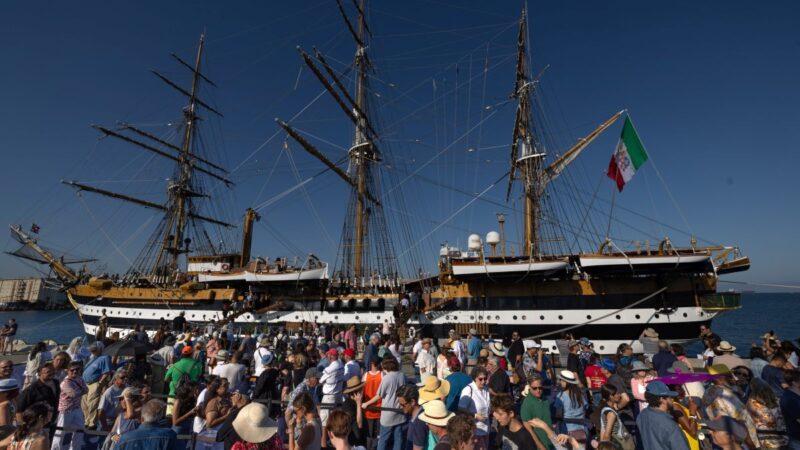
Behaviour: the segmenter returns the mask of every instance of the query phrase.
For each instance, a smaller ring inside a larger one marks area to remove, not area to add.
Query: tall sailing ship
[[[244,214],[239,251],[230,251],[231,245],[213,245],[203,227],[209,225],[220,231],[236,228],[231,224],[201,213],[200,204],[214,192],[198,181],[204,176],[225,187],[232,184],[225,169],[202,156],[195,148],[199,112],[220,114],[198,97],[200,84],[214,84],[200,72],[203,50],[202,37],[193,66],[177,58],[192,74],[192,87],[186,90],[157,72],[158,77],[187,97],[181,143],[175,144],[124,123],[118,130],[96,126],[104,135],[117,138],[175,162],[174,175],[167,187],[167,199],[162,205],[71,181],[70,186],[165,212],[162,221],[128,273],[119,280],[76,271],[17,226],[11,232],[25,248],[15,253],[48,264],[60,278],[89,335],[94,334],[103,310],[108,314],[111,331],[121,331],[137,323],[150,328],[183,312],[190,323],[200,324],[222,319],[223,305],[255,298],[264,300],[248,309],[238,309],[226,319],[243,326],[312,323],[358,324],[372,328],[388,321],[430,336],[445,336],[453,327],[463,334],[473,327],[486,336],[505,337],[515,330],[528,337],[542,338],[544,345],[555,349],[555,341],[565,334],[591,337],[600,353],[612,353],[620,342],[634,342],[645,327],[654,327],[664,339],[683,343],[696,337],[699,324],[708,324],[717,314],[740,306],[737,294],[717,292],[718,275],[749,269],[749,260],[732,247],[674,247],[667,237],[657,246],[623,250],[607,235],[598,241],[594,251],[572,251],[552,221],[554,203],[559,201],[551,186],[591,142],[625,115],[622,144],[635,130],[624,110],[613,115],[561,156],[551,158],[540,138],[533,104],[538,79],[531,76],[528,54],[527,14],[524,8],[519,23],[515,83],[512,96],[517,105],[512,134],[506,201],[521,201],[523,238],[518,252],[508,251],[504,229],[505,215],[498,215],[499,232],[469,235],[467,250],[443,244],[438,257],[438,276],[402,278],[387,218],[379,174],[385,153],[367,97],[371,61],[368,53],[371,34],[362,0],[356,4],[357,21],[351,21],[339,2],[339,10],[357,49],[352,66],[355,88],[352,94],[320,51],[310,54],[298,48],[302,60],[353,124],[354,134],[344,170],[287,121],[275,120],[288,137],[342,180],[350,189],[335,268],[329,273],[328,264],[311,255],[302,263],[291,265],[284,259],[251,259],[252,226],[259,213],[249,208]],[[618,183],[629,180],[630,160],[618,151],[609,172]],[[403,293],[417,291],[423,299],[415,310],[397,307]]]

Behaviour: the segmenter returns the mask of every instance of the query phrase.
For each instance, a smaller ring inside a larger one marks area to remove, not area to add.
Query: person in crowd
[[[226,351],[219,351],[217,354],[218,363],[212,372],[212,374],[222,377],[228,380],[230,389],[238,389],[242,388],[242,383],[245,381],[246,369],[245,365],[239,363],[239,359],[240,353],[238,352],[229,355]]]
[[[103,393],[98,404],[97,417],[100,430],[106,431],[110,430],[113,423],[119,412],[119,403],[118,398],[122,393],[126,386],[127,380],[127,372],[123,369],[118,369],[114,374],[111,384]]]
[[[344,373],[343,380],[348,380],[353,377],[361,378],[361,368],[357,360],[355,360],[356,352],[353,348],[348,348],[343,352],[344,368]]]
[[[668,370],[677,359],[676,355],[672,353],[669,343],[664,340],[658,340],[658,352],[653,356],[652,360],[653,368],[657,373],[659,377],[668,375]]]
[[[270,342],[268,337],[262,337],[259,342],[259,347],[255,350],[253,355],[254,367],[254,376],[259,377],[266,368],[263,362],[262,362],[266,356],[270,356],[269,361],[272,361],[273,357],[273,353],[269,350]],[[206,347],[208,348],[209,344],[207,343]]]
[[[54,355],[52,363],[54,371],[53,378],[60,383],[66,376],[66,370],[72,360],[68,354],[68,353],[64,351],[60,351]]]
[[[533,419],[527,422],[536,430],[541,430],[545,432],[551,445],[555,447],[558,450],[565,450],[569,449],[574,450],[585,450],[585,446],[578,442],[575,438],[565,434],[557,434],[553,431],[552,427],[548,427],[544,422],[538,419]]]
[[[421,421],[419,417],[423,410],[419,403],[419,391],[410,385],[404,385],[397,392],[399,408],[408,416],[408,429],[406,437],[406,450],[422,450],[427,448],[428,442],[428,428],[426,423]]]
[[[514,330],[511,336],[511,342],[508,349],[507,355],[508,363],[511,368],[515,367],[522,362],[522,358],[524,353],[524,346],[521,339],[518,331]]]
[[[784,381],[787,386],[780,398],[780,406],[786,425],[787,434],[789,438],[789,447],[793,450],[800,449],[800,370],[786,371]]]
[[[233,434],[239,439],[230,446],[230,450],[283,450],[284,446],[278,433],[278,426],[276,422],[270,418],[268,408],[262,404],[256,403],[250,403],[240,409],[238,414],[232,422]]]
[[[6,379],[11,377],[13,373],[13,365],[14,365],[12,361],[7,359],[0,359],[0,379]]]
[[[364,351],[364,359],[363,359],[365,367],[370,367],[371,359],[378,359],[378,348],[380,344],[381,336],[377,333],[373,333],[370,337],[369,342]]]
[[[181,351],[181,358],[168,369],[165,375],[165,382],[169,382],[169,388],[167,406],[170,416],[172,413],[172,408],[174,403],[177,385],[183,381],[190,381],[197,382],[202,374],[203,368],[197,361],[193,359],[193,349],[189,346],[184,346]]]
[[[316,408],[309,394],[304,392],[292,401],[293,413],[287,422],[289,442],[289,450],[320,450],[322,438],[322,426],[317,416]]]
[[[569,354],[568,352],[566,369],[573,372],[575,378],[581,387],[586,385],[584,378],[585,376],[582,369],[579,354],[580,348],[579,341],[571,340],[568,344]]]
[[[523,422],[528,422],[534,419],[538,419],[542,421],[552,428],[552,423],[549,403],[544,395],[544,382],[541,376],[537,374],[533,374],[528,380],[528,384],[523,394],[524,398],[520,410],[520,417]],[[535,429],[539,442],[545,443],[549,442],[549,438],[546,432],[541,429]]]
[[[299,353],[290,355],[290,359],[289,360],[292,364],[292,388],[294,388],[300,384],[305,378],[306,372],[307,374],[307,369],[311,367],[307,364],[308,360],[306,356]],[[320,372],[321,375],[321,369]]]
[[[462,371],[461,362],[453,356],[449,358],[450,375],[446,379],[450,387],[449,392],[445,400],[448,411],[454,412],[458,412],[458,405],[462,390],[473,381],[471,377]]]
[[[419,367],[416,363],[419,353],[422,349],[423,345],[424,337],[421,332],[416,332],[415,336],[415,342],[412,348],[412,358],[415,374],[415,378],[419,379],[420,375],[419,371]]]
[[[438,378],[443,379],[450,374],[449,370],[448,361],[448,355],[455,356],[450,349],[449,343],[442,345],[442,351],[436,357],[436,369],[434,375]]]
[[[271,409],[271,401],[273,398],[278,399],[278,380],[280,372],[274,367],[274,353],[268,352],[261,357],[260,363],[262,370],[256,380],[252,394],[253,400],[263,400],[267,406]]]
[[[703,355],[704,364],[706,367],[710,366],[714,364],[714,360],[716,356],[715,350],[721,342],[719,338],[714,336],[709,336],[702,339],[705,349],[702,355]]]
[[[782,340],[780,343],[780,348],[779,352],[787,359],[787,365],[783,368],[790,370],[792,370],[800,368],[800,361],[798,355],[798,350],[791,341],[787,340]]]
[[[742,445],[747,435],[747,431],[744,425],[732,418],[725,416],[720,417],[706,421],[706,428],[710,431],[711,439],[715,447],[724,450],[742,450]]]
[[[113,422],[109,432],[105,439],[107,443],[104,444],[104,448],[113,446],[124,434],[137,428],[141,419],[140,414],[143,404],[142,397],[138,388],[128,386],[116,400],[120,403],[119,411]]]
[[[14,318],[10,318],[7,323],[7,328],[3,330],[4,341],[3,339],[4,346],[2,350],[2,355],[9,354],[13,354],[14,350],[14,344],[15,336],[17,332],[18,328],[18,324]]]
[[[328,435],[331,445],[329,446],[336,450],[364,450],[363,446],[352,447],[347,437],[350,436],[353,425],[353,418],[345,412],[340,410],[337,410],[332,412],[329,418]]]
[[[431,347],[432,343],[430,338],[426,338],[422,340],[422,346],[417,355],[415,362],[416,365],[419,369],[420,377],[426,374],[431,374],[435,375],[436,361],[431,352]]]
[[[387,348],[391,354],[397,361],[402,362],[402,344],[399,337],[395,332],[390,337],[387,343]]]
[[[773,391],[767,383],[760,379],[756,378],[751,381],[750,393],[746,403],[747,410],[755,424],[759,440],[763,448],[768,449],[778,449],[788,445],[788,439],[786,435],[786,427],[779,403],[778,399]]]
[[[355,324],[351,324],[347,330],[344,335],[344,340],[346,347],[357,351],[358,333]]]
[[[684,364],[688,367],[690,372],[694,372],[691,363],[689,359],[686,355],[686,351],[683,345],[677,343],[673,343],[669,345],[672,353],[674,354],[677,360]]]
[[[638,340],[642,345],[643,349],[643,353],[646,360],[651,361],[653,356],[658,352],[659,333],[654,329],[650,327],[644,329],[640,336]]]
[[[6,426],[13,425],[15,417],[14,407],[15,407],[17,397],[19,396],[19,384],[17,380],[13,378],[0,380],[0,426]]]
[[[601,396],[600,427],[599,438],[600,442],[613,442],[623,450],[633,450],[635,443],[633,437],[622,422],[619,416],[622,394],[615,385],[606,383],[600,389]]]
[[[591,355],[588,366],[584,370],[585,377],[587,381],[587,386],[589,389],[595,406],[599,405],[601,399],[600,388],[608,381],[599,365],[600,357],[596,353]]]
[[[776,353],[769,362],[767,366],[764,366],[761,373],[761,377],[773,390],[778,398],[780,398],[787,386],[784,380],[784,367],[786,363],[786,359],[782,354]]]
[[[654,379],[656,378],[650,374],[650,369],[642,362],[637,360],[632,363],[631,370],[633,377],[630,382],[630,387],[634,397],[638,402],[638,411],[642,411],[648,406],[645,397],[646,385]]]
[[[238,435],[233,427],[233,423],[242,409],[250,404],[250,398],[245,394],[235,389],[230,395],[231,408],[226,418],[217,431],[216,440],[219,443],[223,443],[224,450],[230,450],[235,444],[241,440],[240,436]]]
[[[482,348],[482,343],[480,338],[477,334],[477,330],[474,328],[470,328],[469,332],[469,336],[467,346],[467,362],[466,369],[470,370],[477,364],[477,360],[480,355],[480,352]]]
[[[499,368],[499,360],[495,357],[490,357],[487,361],[487,369],[489,373],[489,377],[487,383],[488,388],[491,395],[507,394],[511,394],[511,381],[507,373]]]
[[[424,422],[428,426],[429,432],[428,448],[430,448],[430,443],[434,444],[434,450],[441,449],[451,449],[452,447],[447,435],[447,429],[448,423],[455,415],[447,410],[444,404],[441,400],[432,400],[422,405],[423,412],[418,416],[420,421]]]
[[[338,356],[338,351],[335,349],[330,349],[328,353],[331,362],[322,373],[319,382],[322,387],[322,396],[319,414],[322,427],[321,438],[325,439],[327,437],[326,426],[329,413],[337,406],[341,403],[341,398],[344,381],[345,368]],[[322,446],[325,446],[323,442]]]
[[[580,419],[584,418],[588,405],[578,380],[574,373],[568,370],[561,370],[558,375],[561,390],[558,397],[563,407],[563,419]],[[566,429],[569,434],[574,436],[580,441],[586,439],[585,426],[578,423],[566,423]]]
[[[175,399],[171,419],[172,429],[179,435],[186,435],[192,432],[193,421],[197,414],[198,410],[197,402],[198,390],[198,384],[191,381],[186,381],[177,387]],[[176,445],[176,450],[182,450],[186,448],[187,442],[180,439]]]
[[[363,380],[364,384],[363,393],[363,401],[368,401],[376,396],[382,379],[383,373],[381,370],[381,359],[371,359],[369,370],[363,374]],[[363,410],[366,423],[366,433],[370,439],[375,439],[378,435],[380,423],[380,410],[381,402],[380,399],[372,404],[373,408]]]
[[[74,361],[69,365],[67,376],[61,384],[59,397],[57,427],[67,427],[79,430],[74,432],[57,429],[53,438],[52,450],[81,450],[84,441],[83,434],[85,419],[82,409],[81,398],[88,394],[89,388],[81,375],[83,367],[82,362]]]
[[[380,399],[382,403],[382,408],[388,408],[381,410],[378,450],[386,450],[390,448],[394,450],[401,450],[404,445],[404,439],[402,426],[406,421],[405,414],[393,411],[399,408],[397,393],[401,386],[407,384],[404,374],[399,371],[399,363],[391,357],[383,360],[382,367],[385,372],[378,389],[377,395],[363,404],[364,408],[376,403]],[[392,447],[388,446],[391,441]]]
[[[498,425],[498,431],[501,437],[503,448],[518,449],[536,449],[545,450],[546,448],[540,441],[530,425],[522,422],[517,418],[515,405],[513,400],[509,394],[500,394],[492,397],[491,406],[493,416]]]
[[[447,422],[446,436],[445,442],[440,442],[433,450],[472,450],[475,448],[474,437],[476,427],[474,423],[469,417],[462,414],[457,414]]]
[[[753,345],[750,349],[749,357],[750,359],[749,363],[749,367],[753,373],[753,377],[760,379],[762,372],[763,368],[769,364],[765,357],[763,349],[760,347]]]
[[[706,389],[703,399],[703,405],[705,407],[708,417],[715,418],[719,416],[728,416],[736,420],[741,422],[746,426],[748,434],[747,440],[749,448],[755,448],[759,447],[759,442],[754,422],[744,405],[731,386],[733,375],[729,368],[723,364],[714,364],[708,368],[708,373],[712,375],[721,375],[712,380],[712,386]]]
[[[672,399],[673,403],[671,413],[673,417],[678,423],[691,450],[699,450],[699,408],[699,400],[687,396],[688,390],[683,388],[680,384],[675,386],[667,386],[679,394]]]
[[[111,358],[106,355],[102,355],[102,343],[95,343],[89,346],[90,357],[83,370],[83,379],[88,387],[88,393],[83,398],[80,403],[85,419],[85,425],[87,429],[95,429],[97,422],[97,414],[99,402],[102,395],[111,380],[113,373]]]
[[[28,355],[24,375],[23,388],[28,386],[36,377],[39,368],[45,363],[50,360],[50,353],[47,349],[47,345],[43,342],[39,342],[32,347]]]
[[[204,450],[223,450],[224,446],[222,442],[217,442],[217,433],[232,411],[232,404],[229,395],[229,383],[226,378],[220,377],[209,383],[206,389],[206,394],[201,409],[200,414],[203,420],[201,430],[198,434],[195,449]]]
[[[285,413],[285,419],[287,423],[292,412],[293,404],[294,399],[305,393],[311,396],[318,385],[322,374],[316,367],[311,367],[306,371],[304,380],[293,389],[287,397],[287,407]]]
[[[636,423],[643,447],[648,450],[689,450],[689,445],[679,426],[670,414],[673,403],[672,399],[677,396],[677,392],[669,390],[667,386],[661,381],[652,381],[646,385],[645,394],[645,401],[648,406],[641,411],[636,419]]]
[[[152,369],[151,365],[147,360],[147,355],[143,353],[137,355],[125,365],[129,383],[138,383],[143,384],[148,381],[152,374]]]
[[[43,403],[49,406],[52,411],[56,411],[58,406],[58,401],[60,393],[60,388],[59,384],[54,378],[55,369],[51,363],[47,363],[40,368],[36,379],[25,389],[21,393],[17,402],[16,423],[23,423],[23,414],[26,409],[36,403]],[[54,424],[56,418],[52,413],[51,418]]]
[[[177,438],[176,433],[170,428],[159,427],[159,423],[164,419],[166,411],[166,405],[160,400],[153,399],[143,405],[141,411],[141,418],[142,424],[136,429],[128,432],[122,435],[114,450],[171,450],[176,448]]]
[[[19,415],[18,424],[7,448],[9,450],[50,450],[49,432],[44,428],[53,421],[53,411],[48,404],[41,403],[33,403],[24,409]]]
[[[185,311],[181,311],[178,316],[174,317],[172,321],[172,329],[174,333],[182,333],[185,331],[186,321],[185,315]]]
[[[721,341],[715,350],[716,356],[714,360],[714,364],[724,364],[731,370],[736,367],[743,366],[747,367],[747,363],[734,353],[737,347],[731,345],[728,341]]]
[[[252,335],[252,330],[248,329],[244,331],[244,336],[241,340],[237,353],[241,355],[238,359],[241,364],[246,367],[250,366],[253,360],[253,356],[255,352],[257,344],[256,339]]]
[[[343,389],[344,401],[340,409],[353,419],[354,424],[350,428],[348,440],[350,444],[362,446],[367,445],[368,437],[366,431],[363,409],[362,407],[363,401],[363,392],[364,382],[358,377],[354,376],[347,380]]]
[[[458,358],[461,363],[462,367],[466,366],[467,360],[467,352],[463,342],[460,337],[456,332],[457,331],[451,329],[449,332],[449,347],[453,354]]]
[[[485,368],[478,366],[472,370],[471,376],[473,381],[462,390],[458,406],[459,411],[474,417],[476,424],[476,449],[487,449],[489,442],[489,430],[491,422],[491,409],[490,394],[487,384],[489,374]]]

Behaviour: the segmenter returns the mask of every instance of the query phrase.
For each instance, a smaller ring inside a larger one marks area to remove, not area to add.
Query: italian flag
[[[637,134],[629,117],[626,117],[619,143],[610,161],[607,173],[608,177],[615,181],[619,191],[621,192],[626,183],[630,181],[636,172],[644,163],[648,158],[646,151]]]

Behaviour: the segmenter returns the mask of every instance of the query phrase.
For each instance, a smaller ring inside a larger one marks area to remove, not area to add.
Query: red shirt
[[[604,376],[600,367],[596,365],[591,365],[585,369],[585,375],[587,379],[590,389],[598,389],[607,382],[607,378]]]

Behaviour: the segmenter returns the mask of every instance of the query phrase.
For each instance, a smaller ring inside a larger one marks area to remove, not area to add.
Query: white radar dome
[[[481,240],[479,235],[475,234],[471,234],[468,239],[468,249],[473,251],[477,251],[481,249],[482,245]]]
[[[486,238],[486,243],[490,244],[491,245],[495,245],[499,243],[500,241],[500,237],[498,232],[494,231],[491,231],[487,233]]]

